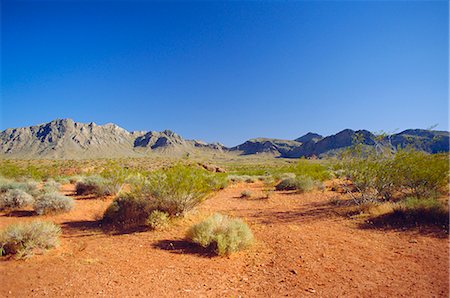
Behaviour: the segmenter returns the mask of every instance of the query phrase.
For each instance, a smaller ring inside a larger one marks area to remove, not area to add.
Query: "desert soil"
[[[0,297],[52,296],[112,296],[119,297],[140,296],[163,297],[276,297],[284,296],[351,297],[447,297],[449,289],[448,272],[448,240],[446,232],[428,233],[417,230],[383,230],[360,228],[361,221],[340,216],[335,213],[328,199],[339,194],[327,190],[303,194],[280,192],[273,193],[269,199],[261,199],[263,185],[256,183],[233,185],[217,193],[187,217],[176,221],[169,230],[138,232],[127,234],[106,234],[100,229],[98,219],[111,200],[74,196],[77,206],[71,213],[41,218],[59,223],[62,227],[61,244],[58,248],[22,261],[3,257],[0,261]],[[217,257],[186,241],[184,237],[188,227],[214,211],[244,218],[254,232],[257,242],[252,248],[228,257]],[[11,214],[0,213],[0,228],[14,222],[29,221],[37,217],[25,211]],[[250,199],[239,198],[240,193],[247,189],[253,192]],[[73,186],[64,186],[66,194],[73,195]]]

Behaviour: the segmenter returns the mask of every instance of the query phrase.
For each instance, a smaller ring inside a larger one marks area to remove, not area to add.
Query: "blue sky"
[[[309,131],[327,135],[347,128],[391,131],[409,128],[426,128],[438,123],[438,129],[448,129],[449,10],[447,1],[377,1],[229,2],[64,1],[4,1],[1,7],[1,129],[39,124],[58,118],[72,118],[79,122],[115,123],[129,130],[173,130],[185,137],[222,142],[227,145],[235,145],[253,137],[272,137],[294,139]]]

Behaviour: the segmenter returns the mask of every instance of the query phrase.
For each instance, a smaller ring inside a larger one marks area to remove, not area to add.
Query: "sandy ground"
[[[448,297],[449,286],[448,275],[448,239],[446,233],[424,233],[417,230],[406,230],[402,231],[366,229],[360,227],[361,221],[338,216],[327,201],[338,193],[329,191],[298,194],[283,192],[274,193],[269,199],[261,199],[262,184],[236,184],[216,194],[186,218],[176,221],[172,227],[164,231],[112,235],[103,233],[97,220],[111,200],[75,196],[77,206],[71,213],[41,218],[61,224],[63,231],[61,244],[58,248],[22,261],[12,260],[4,257],[0,259],[0,297],[52,296],[108,296],[123,297],[140,296],[163,297],[275,297],[285,296],[350,297]],[[244,218],[249,223],[258,241],[251,249],[228,257],[216,257],[183,239],[188,227],[214,211]],[[25,211],[11,214],[0,213],[0,228],[14,222],[32,220],[37,217]],[[253,194],[249,199],[238,198],[243,189],[251,190]],[[64,191],[72,196],[73,186],[65,186]]]

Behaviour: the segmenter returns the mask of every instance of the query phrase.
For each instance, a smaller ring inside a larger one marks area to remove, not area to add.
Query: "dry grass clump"
[[[48,193],[53,192],[57,192],[60,190],[61,186],[61,184],[53,179],[49,179],[45,182],[44,183],[42,189],[43,191]]]
[[[68,212],[74,207],[74,200],[71,198],[63,195],[56,192],[50,193],[45,193],[37,198],[33,204],[33,208],[38,215],[48,214],[52,214]]]
[[[168,227],[170,222],[170,218],[168,213],[157,210],[153,210],[148,217],[146,222],[148,226],[150,229],[155,230],[162,230]]]
[[[0,195],[0,210],[10,210],[22,208],[30,205],[33,204],[34,200],[33,196],[32,196],[23,190],[19,189],[10,189],[5,192],[1,194]]]
[[[121,187],[121,184],[115,183],[107,179],[97,175],[92,175],[84,177],[76,183],[76,191],[77,195],[89,195],[93,194],[94,195],[101,196],[114,195],[118,193]]]
[[[254,236],[247,224],[243,220],[235,218],[231,218],[225,215],[219,214],[214,214],[203,221],[191,227],[187,234],[187,238],[203,247],[213,247],[218,255],[228,255],[246,248],[250,246],[254,241]]]
[[[250,183],[254,183],[258,180],[260,176],[242,175],[231,174],[227,176],[228,181],[235,183],[241,182]]]
[[[31,195],[36,195],[39,193],[38,184],[37,182],[32,180],[21,182],[3,178],[4,177],[0,177],[0,193],[3,193],[9,190],[18,189],[26,192]]]
[[[280,181],[275,187],[276,190],[296,190],[299,192],[308,192],[313,190],[317,188],[322,188],[322,183],[319,181],[315,180],[308,176],[299,176],[294,178],[292,177],[285,178]]]
[[[60,227],[50,222],[34,221],[35,222],[12,224],[0,232],[0,255],[15,255],[15,257],[19,259],[28,257],[34,254],[36,250],[46,250],[54,247],[58,245],[58,239],[61,233]]]

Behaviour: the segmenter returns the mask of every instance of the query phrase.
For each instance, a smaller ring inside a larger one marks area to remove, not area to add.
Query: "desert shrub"
[[[252,194],[251,191],[247,190],[243,190],[245,191],[242,191],[240,197],[243,198],[250,198]]]
[[[248,183],[252,183],[256,182],[257,178],[250,176],[249,176],[245,178],[244,182]]]
[[[394,208],[394,217],[402,219],[406,223],[428,223],[441,225],[448,226],[449,211],[444,204],[436,199],[432,198],[425,199],[423,198],[407,198],[402,202],[398,203]]]
[[[121,184],[115,183],[110,180],[97,175],[91,175],[84,178],[76,183],[76,191],[77,195],[88,195],[93,194],[99,196],[114,195],[118,193],[121,187]]]
[[[25,207],[32,204],[34,200],[32,196],[23,190],[19,189],[10,189],[5,192],[1,194],[0,195],[0,210],[16,209]]]
[[[229,181],[234,183],[239,182],[243,182],[244,180],[241,175],[231,174],[229,174],[227,178],[228,180]]]
[[[36,181],[30,180],[22,182],[10,180],[11,179],[0,178],[0,193],[7,192],[5,191],[16,189],[24,191],[32,195],[36,195],[39,193],[38,184]]]
[[[275,181],[272,175],[263,175],[258,177],[258,180],[262,181],[266,186],[268,186],[272,185]]]
[[[58,239],[61,233],[60,227],[50,222],[34,221],[35,222],[26,223],[12,224],[0,232],[0,255],[14,255],[18,258],[24,258],[33,254],[36,249],[45,250],[52,248],[58,245]]]
[[[43,185],[43,191],[48,193],[51,192],[57,192],[60,190],[61,186],[61,184],[52,179],[48,179]]]
[[[165,212],[162,212],[158,210],[153,210],[150,214],[147,219],[147,225],[153,230],[160,230],[164,229],[168,226],[170,221],[169,214]]]
[[[70,179],[69,177],[61,176],[56,176],[54,180],[59,183],[62,184],[67,184],[71,183]]]
[[[141,190],[143,196],[151,199],[156,209],[166,212],[171,216],[180,216],[192,209],[204,200],[208,194],[215,190],[211,182],[211,173],[199,168],[178,164],[168,169],[156,171],[150,174],[145,184]]]
[[[320,188],[322,184],[320,181],[317,181],[308,176],[298,176],[294,178],[286,178],[280,181],[275,187],[276,190],[296,190],[300,192],[307,192],[311,191],[316,188]]]
[[[49,193],[45,193],[37,198],[33,204],[33,208],[38,215],[48,214],[52,214],[68,212],[74,207],[74,200],[71,198],[60,194],[56,192]]]
[[[144,198],[140,197],[136,197],[131,194],[128,194],[123,196],[116,198],[106,210],[105,210],[102,221],[106,226],[111,226],[122,229],[133,228],[146,225],[146,221],[153,210],[154,210],[151,203],[149,199]]]
[[[256,176],[245,175],[241,175],[231,174],[229,175],[228,176],[228,180],[235,183],[240,182],[252,183],[256,182],[257,178]]]
[[[296,166],[294,167],[293,172],[294,173],[298,176],[302,176],[309,177],[314,180],[323,181],[327,179],[331,178],[331,173],[327,168],[326,166],[316,161],[311,161],[304,159],[300,159]]]
[[[205,175],[205,179],[207,184],[210,189],[215,191],[218,190],[224,189],[228,184],[228,182],[227,175],[224,173],[215,173],[213,174],[209,174]]]
[[[275,189],[279,191],[284,190],[296,190],[297,188],[297,182],[296,178],[283,178],[275,187]]]
[[[447,158],[442,155],[433,155],[409,149],[400,150],[392,152],[380,151],[373,149],[366,149],[363,155],[355,154],[355,149],[351,149],[344,156],[340,168],[351,181],[361,195],[358,200],[362,202],[369,201],[374,201],[382,199],[386,200],[391,199],[394,195],[402,192],[406,193],[410,192],[413,196],[422,197],[435,196],[448,182],[449,166]]]
[[[80,181],[82,181],[84,177],[79,175],[76,175],[68,177],[69,183],[75,184]]]
[[[393,181],[411,190],[412,196],[426,198],[424,197],[434,196],[439,193],[440,190],[448,185],[449,169],[448,154],[427,154],[423,152],[412,150],[400,150],[395,156],[394,161],[394,170],[399,174],[396,176],[399,182]]]
[[[203,247],[213,247],[218,255],[227,255],[249,247],[253,243],[254,239],[252,232],[246,223],[240,219],[234,218],[219,214],[214,214],[203,221],[191,227],[187,234],[187,238]]]

